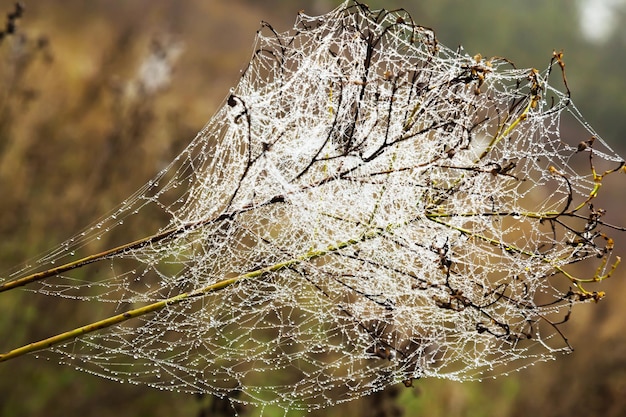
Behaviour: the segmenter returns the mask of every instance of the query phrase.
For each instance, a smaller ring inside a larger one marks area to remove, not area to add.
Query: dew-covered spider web
[[[300,13],[293,29],[281,34],[265,23],[259,32],[249,64],[217,113],[173,163],[106,217],[3,282],[53,296],[82,299],[119,318],[58,340],[35,354],[57,358],[74,367],[109,378],[171,390],[209,393],[246,403],[310,409],[347,401],[402,382],[409,386],[422,376],[469,380],[508,372],[571,350],[560,328],[575,303],[600,299],[603,295],[585,282],[606,279],[618,262],[609,233],[617,228],[603,221],[604,210],[592,205],[605,175],[622,170],[624,162],[584,122],[570,100],[560,52],[554,54],[547,70],[519,69],[505,59],[474,56],[439,45],[432,30],[417,25],[405,11],[373,11],[351,0],[325,16],[311,17]],[[161,221],[159,230],[142,227]],[[568,136],[561,133],[564,122],[570,127]],[[118,246],[131,236],[137,241]]]

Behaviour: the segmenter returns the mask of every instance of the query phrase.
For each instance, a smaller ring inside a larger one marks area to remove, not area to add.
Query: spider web
[[[5,281],[10,281],[91,255],[103,241],[113,245],[131,234],[141,237],[142,225],[161,222],[155,235],[120,246],[28,286],[31,291],[103,304],[95,310],[120,313],[169,299],[157,310],[54,346],[37,355],[60,357],[64,363],[108,378],[170,390],[209,393],[245,403],[311,409],[357,398],[392,384],[427,377],[469,380],[508,372],[571,350],[559,327],[574,303],[599,299],[603,294],[585,290],[584,279],[602,280],[616,263],[600,210],[591,204],[604,175],[621,169],[623,161],[582,120],[569,97],[560,54],[556,54],[547,70],[518,69],[505,59],[485,59],[441,46],[430,29],[416,25],[406,11],[373,11],[356,2],[347,2],[323,17],[299,16],[292,31],[279,33],[266,23],[257,36],[251,62],[219,111],[169,166],[104,218]],[[560,122],[578,123],[580,136],[561,138]]]

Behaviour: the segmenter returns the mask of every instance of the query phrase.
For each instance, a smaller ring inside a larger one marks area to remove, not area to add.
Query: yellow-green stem
[[[63,265],[17,279],[0,284],[0,293],[41,280],[105,259],[108,257],[117,255],[125,251],[139,248],[147,244],[160,241],[181,231],[177,229],[163,232],[134,241],[96,254],[90,255]]]
[[[293,266],[302,262],[311,260],[342,249],[379,236],[389,230],[377,228],[369,231],[354,239],[347,240],[334,245],[330,245],[324,249],[312,250],[301,256],[266,267],[257,269],[230,279],[225,279],[200,289],[191,292],[185,293],[138,308],[85,325],[40,341],[28,344],[0,355],[0,363],[29,353],[46,349],[75,339],[86,334],[110,327],[128,320],[161,310],[168,306],[177,304],[218,291],[238,282],[258,278],[270,273]]]

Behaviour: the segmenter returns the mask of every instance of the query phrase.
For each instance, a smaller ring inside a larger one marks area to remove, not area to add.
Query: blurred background
[[[252,52],[252,42],[262,19],[271,23],[279,32],[291,28],[298,10],[312,15],[327,13],[341,2],[329,0],[188,0],[184,2],[173,0],[26,0],[24,16],[16,21],[16,34],[5,35],[0,44],[0,271],[4,271],[52,247],[109,211],[171,161],[206,123],[237,81]],[[575,103],[599,135],[626,156],[626,3],[622,0],[508,0],[370,1],[371,8],[407,8],[417,23],[434,29],[441,43],[453,49],[462,44],[470,55],[505,56],[521,67],[547,68],[554,50],[564,50],[569,84]],[[623,297],[626,292],[626,267],[601,286],[608,296],[598,304],[577,306],[564,330],[576,351],[571,355],[500,378],[479,383],[458,383],[434,379],[416,381],[414,388],[394,387],[358,401],[315,412],[311,416],[599,416],[626,416],[626,309]],[[193,396],[119,384],[36,358],[31,355],[0,364],[0,416],[67,416],[100,417],[179,416],[183,417],[257,415],[259,411],[245,407],[236,409],[209,396]],[[67,329],[68,320],[85,323],[98,316],[89,306],[40,297],[19,290],[0,295],[0,351],[5,351]],[[595,204],[607,209],[609,222],[626,224],[625,176],[614,176],[604,187],[615,191]],[[15,10],[13,1],[0,0],[0,15]],[[618,254],[625,256],[626,238],[617,239]],[[283,415],[276,410],[266,409],[264,415]]]

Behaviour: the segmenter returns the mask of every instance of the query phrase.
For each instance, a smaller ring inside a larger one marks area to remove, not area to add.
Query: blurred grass
[[[271,22],[280,31],[290,28],[299,9],[315,15],[330,10],[338,1],[188,1],[184,3],[173,0],[90,1],[68,0],[63,2],[29,1],[17,34],[3,40],[0,51],[0,272],[51,248],[114,207],[172,160],[206,123],[237,80],[251,53],[252,41],[261,19]],[[604,286],[609,297],[597,305],[578,306],[565,330],[576,352],[553,362],[538,365],[503,378],[463,384],[438,380],[415,381],[416,388],[395,387],[362,400],[315,412],[312,416],[524,416],[528,415],[555,416],[587,415],[620,416],[626,414],[626,337],[623,331],[624,306],[620,296],[626,292],[623,269]],[[0,416],[187,416],[234,415],[232,408],[207,396],[192,396],[118,384],[29,356],[0,365]],[[598,97],[599,91],[624,90],[611,75],[611,86],[606,86],[585,60],[593,49],[565,38],[529,28],[521,32],[502,33],[504,25],[485,33],[485,25],[467,18],[467,10],[427,8],[400,1],[387,1],[386,8],[409,4],[417,22],[434,27],[447,46],[455,47],[455,36],[468,37],[468,52],[518,57],[521,65],[546,66],[553,48],[570,47],[566,58],[581,64],[568,67],[574,96],[597,97],[598,105],[625,110],[618,97],[612,105],[608,93]],[[85,322],[94,314],[88,305],[18,292],[0,295],[0,349],[6,350]],[[171,83],[165,88],[151,92],[137,90],[142,81],[138,70],[156,47],[168,50],[182,46],[182,55],[172,63]],[[555,19],[523,10],[517,16],[505,13],[501,2],[479,1],[471,5],[478,18],[505,18],[521,24],[549,25]],[[607,196],[603,202],[614,222],[626,224],[622,196]],[[0,14],[12,10],[12,2],[0,1]],[[622,177],[611,180],[613,189],[624,187]],[[139,236],[151,231],[148,218],[143,230],[134,230]],[[572,12],[560,11],[559,19],[573,19]],[[282,411],[267,408],[263,415],[282,415]],[[255,415],[258,411],[242,408],[240,415]],[[590,123],[602,134],[604,129],[589,116]],[[530,62],[541,50],[540,62]],[[617,243],[626,246],[623,236]]]

